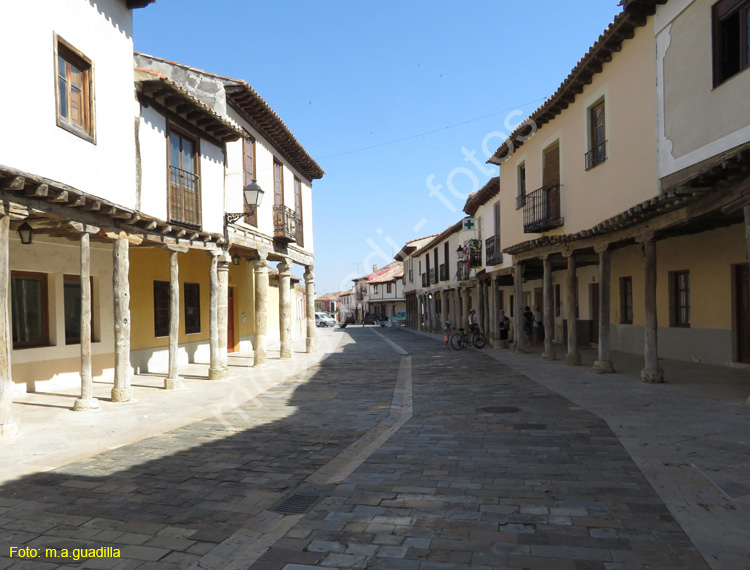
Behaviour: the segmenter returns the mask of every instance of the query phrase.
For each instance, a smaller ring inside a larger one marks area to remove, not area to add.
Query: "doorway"
[[[734,270],[735,279],[734,282],[734,308],[735,316],[734,320],[735,348],[735,357],[737,362],[750,364],[750,270],[747,263],[735,265]]]
[[[235,352],[234,318],[234,287],[229,287],[228,290],[227,324],[227,352],[231,353]]]
[[[590,313],[592,318],[591,333],[592,337],[590,341],[592,343],[599,343],[599,285],[598,283],[589,284],[590,295],[589,293],[590,305]]]

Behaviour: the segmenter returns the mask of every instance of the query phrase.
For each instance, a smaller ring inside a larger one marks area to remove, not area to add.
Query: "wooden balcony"
[[[563,225],[564,219],[560,216],[561,210],[560,203],[561,185],[548,185],[540,188],[527,195],[523,213],[525,233],[539,233],[559,227]]]

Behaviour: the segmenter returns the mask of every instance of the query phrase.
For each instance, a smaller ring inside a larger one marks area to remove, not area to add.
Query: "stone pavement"
[[[237,568],[301,570],[305,568],[404,568],[408,569],[489,568],[587,570],[706,569],[708,565],[605,420],[530,377],[543,375],[529,354],[509,365],[494,351],[441,351],[437,340],[408,332],[356,327],[330,331],[341,343],[327,359],[205,419],[42,473],[28,475],[0,486],[0,568]],[[62,548],[116,547],[120,558],[91,558],[76,562],[43,555],[28,560],[7,557],[11,546]],[[273,509],[292,494],[311,502],[306,511],[281,514]],[[583,377],[585,371],[562,368],[559,374]]]

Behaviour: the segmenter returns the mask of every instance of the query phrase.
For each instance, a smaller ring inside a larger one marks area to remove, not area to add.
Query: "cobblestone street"
[[[435,570],[450,568],[564,570],[628,570],[703,569],[709,567],[604,421],[479,351],[442,350],[434,339],[406,332],[354,327],[325,334],[345,335],[336,352],[320,364],[272,388],[229,412],[47,472],[28,476],[0,487],[1,568],[142,568],[236,568],[301,570],[309,567]],[[120,558],[90,558],[74,562],[44,556],[44,548],[93,548],[118,547]],[[8,558],[10,546],[40,548],[41,555],[32,559]],[[281,513],[284,499],[294,496],[307,505]]]

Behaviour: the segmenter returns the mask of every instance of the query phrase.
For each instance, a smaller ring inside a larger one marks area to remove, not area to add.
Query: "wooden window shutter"
[[[560,185],[560,167],[559,144],[555,144],[554,146],[544,151],[543,186],[556,185]]]

